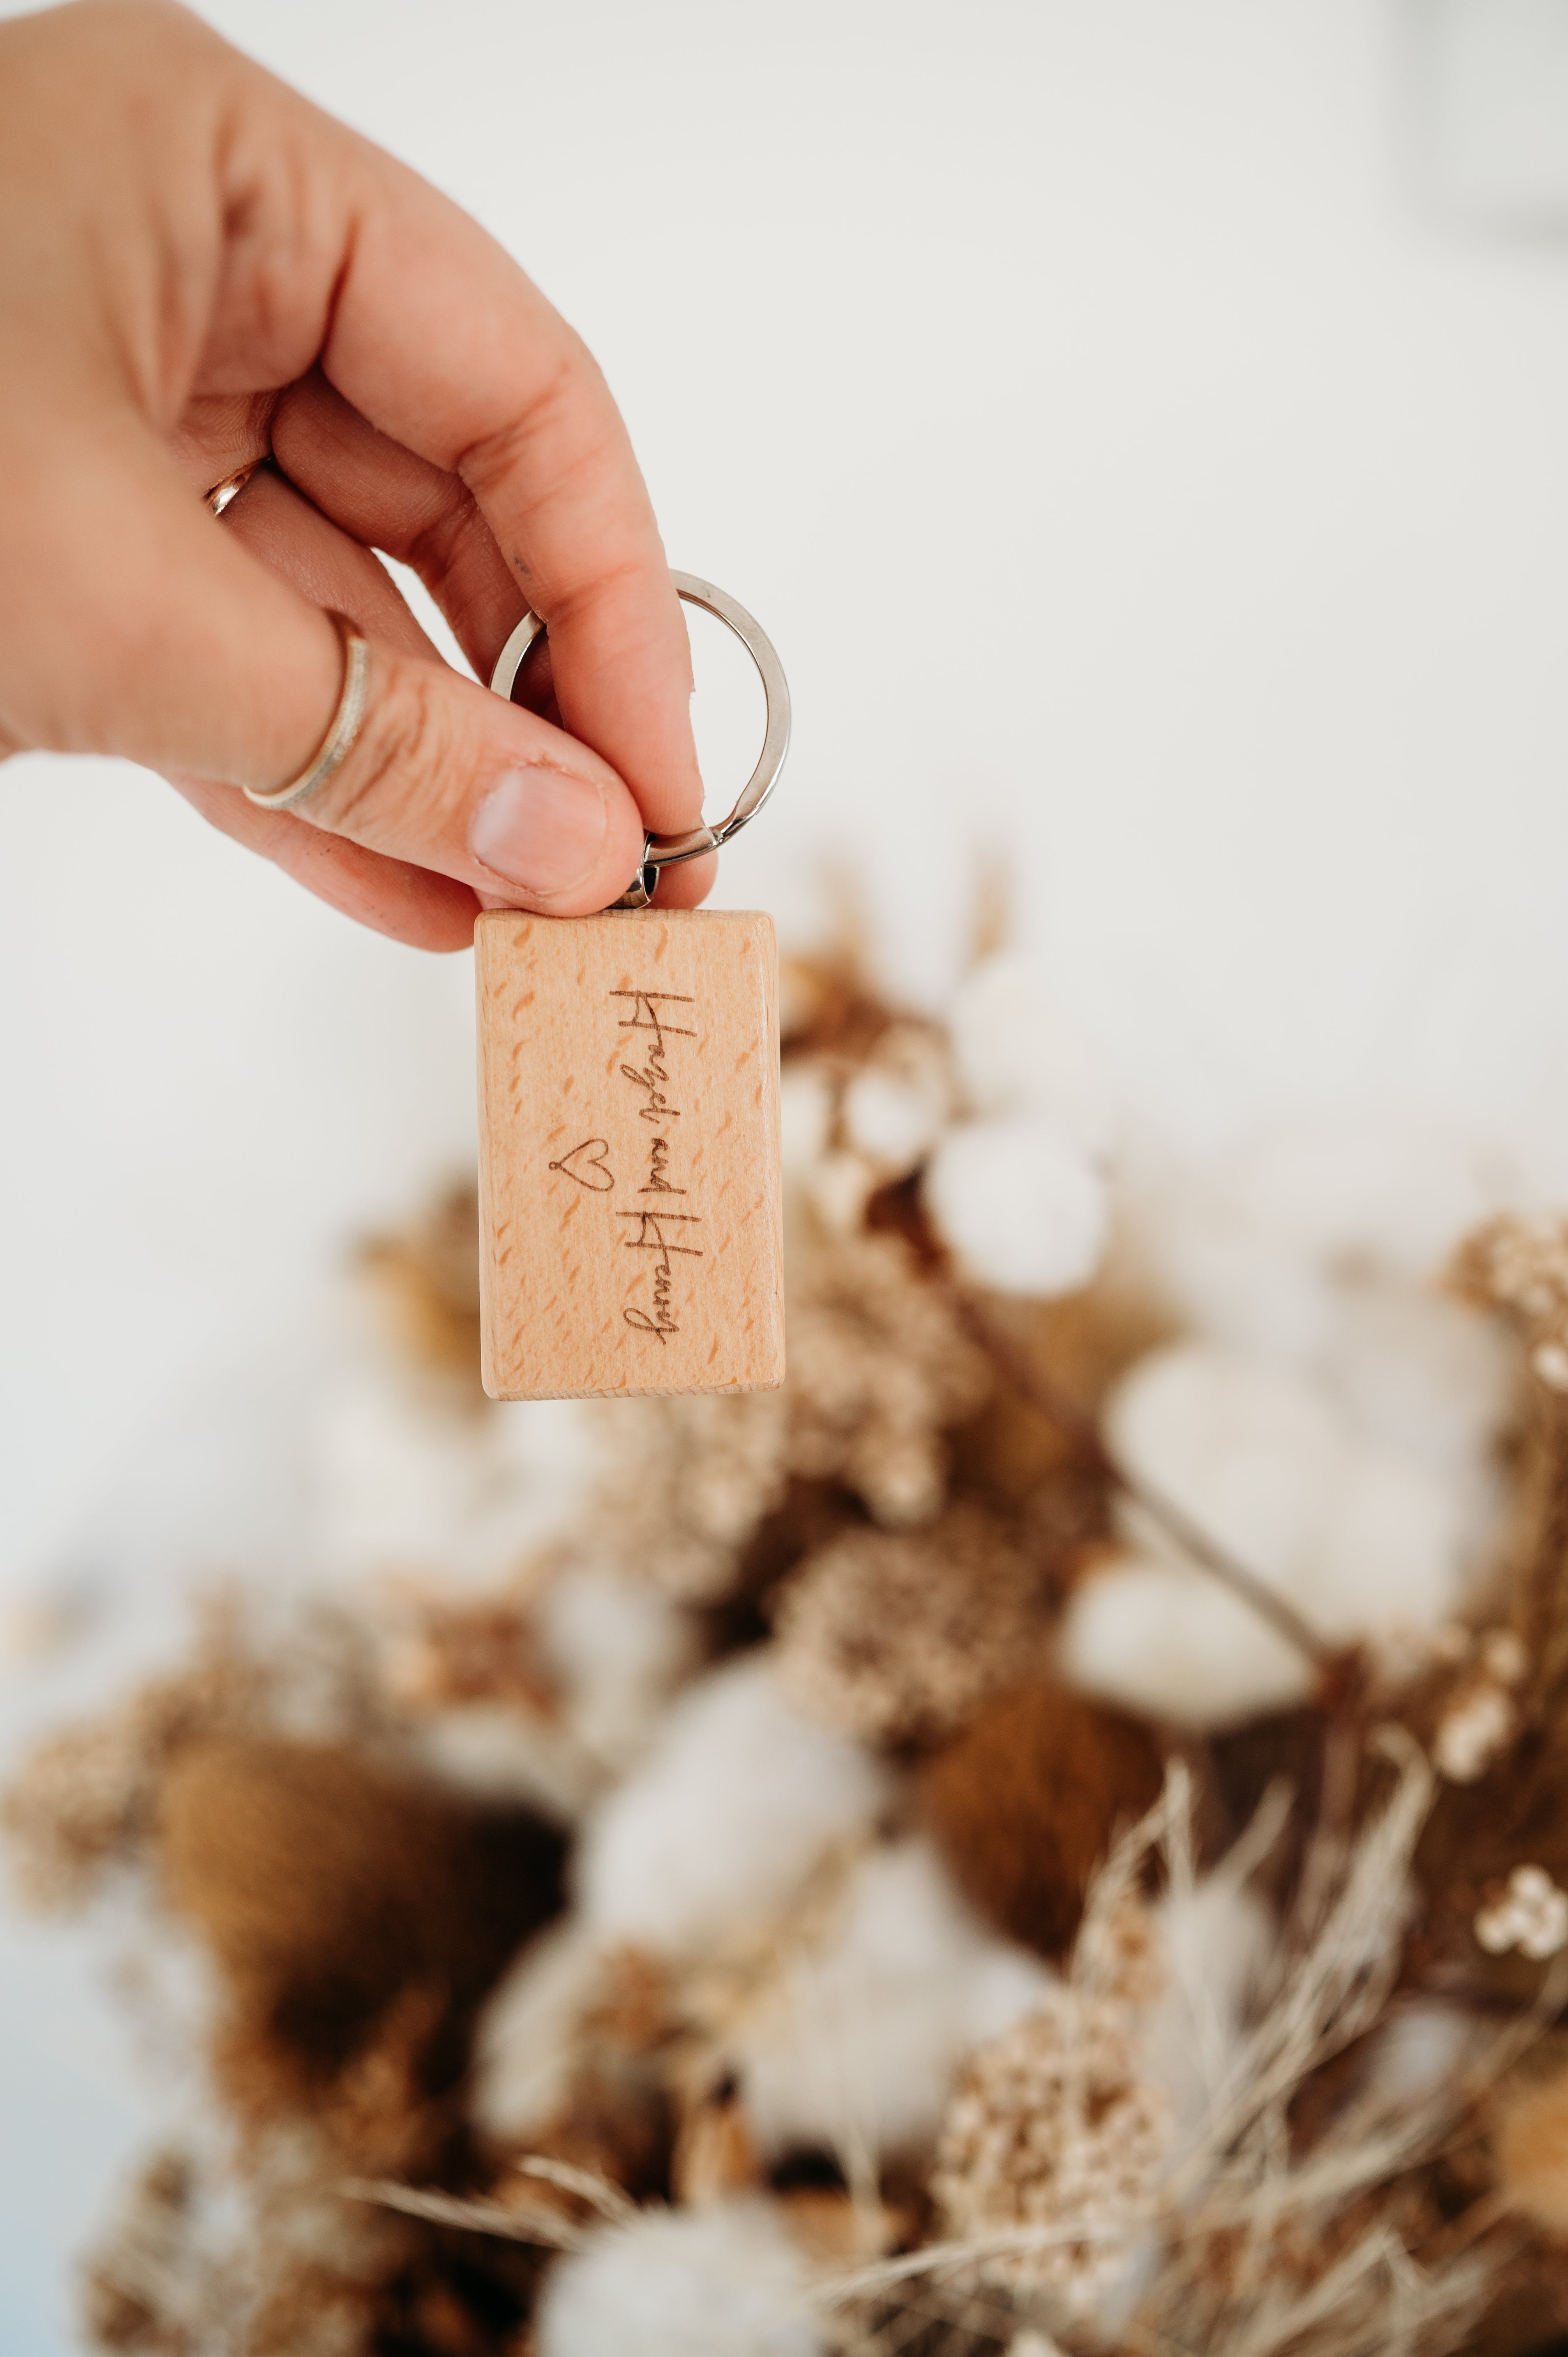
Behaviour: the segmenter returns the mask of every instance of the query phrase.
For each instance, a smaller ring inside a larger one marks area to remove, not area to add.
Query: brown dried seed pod
[[[258,2113],[289,2107],[305,2089],[329,2082],[362,2050],[391,2006],[411,1989],[441,1990],[413,2073],[429,2091],[459,2074],[466,2060],[467,2017],[511,1954],[559,1906],[563,1838],[522,1812],[498,1813],[390,1775],[344,1749],[262,1738],[210,1736],[190,1742],[173,1762],[163,1785],[159,1820],[164,1885],[171,1904],[197,1928],[220,1968],[231,2008],[222,2040],[227,2076]]]
[[[1163,1781],[1159,1758],[1148,1732],[1122,1715],[1090,1703],[1053,1681],[1040,1679],[988,1702],[963,1734],[927,1764],[920,1791],[924,1815],[950,1870],[975,1907],[1008,1934],[1052,1958],[1066,1953],[1077,1931],[1090,1878],[1109,1850],[1117,1827],[1135,1821],[1156,1800]]]

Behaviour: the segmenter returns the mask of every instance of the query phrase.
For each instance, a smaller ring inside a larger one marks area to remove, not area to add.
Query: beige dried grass
[[[1412,1857],[1434,1790],[1430,1766],[1403,1730],[1387,1729],[1379,1740],[1394,1769],[1392,1789],[1352,1836],[1327,1828],[1251,2026],[1210,2087],[1200,2128],[1142,2209],[1112,2224],[1071,2219],[954,2238],[824,2281],[818,2295],[826,2312],[851,2310],[860,2335],[841,2343],[865,2357],[899,2348],[917,2287],[956,2295],[996,2266],[1089,2246],[1130,2248],[1143,2235],[1159,2242],[1152,2275],[1116,2345],[1154,2357],[1222,2348],[1228,2357],[1435,2357],[1464,2347],[1496,2283],[1500,2252],[1486,2233],[1434,2244],[1426,2261],[1410,2244],[1410,2225],[1434,2225],[1407,2196],[1410,2175],[1439,2155],[1463,2117],[1561,2003],[1562,1989],[1548,1990],[1531,2015],[1475,2053],[1464,2081],[1399,2108],[1370,2095],[1350,2102],[1305,2154],[1294,2149],[1289,2107],[1315,2072],[1384,2020],[1400,1970]],[[1084,1990],[1104,1985],[1111,1927],[1153,1849],[1161,1852],[1172,1888],[1191,1887],[1193,1793],[1178,1767],[1156,1806],[1119,1846],[1091,1891],[1071,1977]],[[1246,1841],[1261,1854],[1282,1827],[1287,1796],[1274,1795]],[[1060,2326],[1061,2300],[1047,2297],[1022,2309],[1045,2327]]]

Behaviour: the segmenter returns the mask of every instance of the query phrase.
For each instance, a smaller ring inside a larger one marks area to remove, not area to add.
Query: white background
[[[774,634],[796,694],[796,747],[778,805],[729,859],[722,897],[808,920],[830,857],[859,870],[891,971],[911,991],[936,994],[959,952],[974,858],[999,847],[1015,886],[1019,927],[1061,1006],[1100,1041],[1134,1105],[1189,1145],[1224,1139],[1271,1113],[1375,1099],[1460,1114],[1514,1140],[1568,1199],[1568,19],[1553,0],[226,0],[212,23],[442,184],[508,244],[595,347],[630,424],[675,562],[730,587]],[[433,961],[360,934],[203,829],[155,780],[110,765],[20,759],[0,773],[0,1597],[61,1565],[91,1491],[200,1374],[309,1286],[356,1226],[403,1206],[472,1151],[468,961]],[[27,2201],[0,2301],[7,2352],[58,2347],[49,2286],[117,2149],[108,2053],[88,2030],[44,2055],[54,2158],[7,2169]]]

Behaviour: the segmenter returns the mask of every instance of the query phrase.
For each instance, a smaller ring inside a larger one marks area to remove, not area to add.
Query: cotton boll
[[[1129,1471],[1168,1498],[1255,1574],[1292,1597],[1307,1620],[1326,1637],[1424,1625],[1453,1611],[1478,1535],[1475,1471],[1468,1459],[1439,1468],[1366,1438],[1326,1385],[1303,1375],[1202,1343],[1182,1343],[1146,1355],[1123,1379],[1107,1406],[1105,1423],[1111,1445]],[[1173,1546],[1150,1518],[1133,1508],[1122,1517],[1131,1534],[1148,1553],[1170,1557]]]
[[[1202,1343],[1178,1343],[1144,1355],[1118,1384],[1107,1403],[1103,1420],[1110,1445],[1128,1471],[1182,1507],[1197,1524],[1260,1577],[1289,1589],[1299,1586],[1326,1498],[1343,1476],[1349,1458],[1349,1436],[1331,1400],[1307,1380],[1282,1369]],[[1169,1544],[1143,1516],[1128,1517],[1142,1546],[1164,1555]]]
[[[811,2316],[806,2265],[772,2203],[744,2200],[695,2211],[647,2210],[627,2224],[604,2228],[579,2251],[558,2260],[546,2280],[536,2314],[535,2335],[539,2357],[824,2357],[826,2343]]]
[[[604,1939],[628,1939],[667,1951],[688,1952],[780,1910],[831,1842],[860,1834],[874,1821],[894,1789],[891,1772],[856,1745],[802,1717],[781,1698],[769,1653],[760,1651],[714,1672],[680,1696],[644,1761],[590,1818],[579,1854],[579,1887],[585,1917]]]
[[[860,1226],[866,1204],[876,1185],[877,1174],[870,1163],[858,1154],[845,1150],[825,1154],[811,1170],[805,1181],[807,1196],[823,1227],[832,1235],[848,1235]]]
[[[1468,1489],[1425,1466],[1370,1446],[1349,1452],[1337,1482],[1324,1496],[1324,1516],[1303,1568],[1297,1599],[1316,1630],[1331,1639],[1346,1641],[1359,1634],[1407,1632],[1444,1621],[1462,1599],[1473,1528]]]
[[[546,1589],[538,1606],[537,1627],[544,1659],[561,1686],[563,1713],[575,1738],[596,1759],[622,1769],[644,1749],[671,1692],[694,1664],[696,1639],[693,1619],[649,1579],[591,1564],[565,1569]]]
[[[1110,1444],[1130,1474],[1169,1500],[1248,1569],[1286,1597],[1316,1632],[1332,1641],[1408,1633],[1444,1620],[1461,1600],[1478,1540],[1474,1468],[1465,1460],[1444,1470],[1365,1437],[1326,1386],[1305,1376],[1209,1344],[1180,1343],[1146,1355],[1120,1383],[1104,1416]],[[1094,1691],[1133,1697],[1197,1724],[1221,1723],[1243,1698],[1273,1700],[1281,1644],[1244,1606],[1219,1598],[1213,1581],[1200,1604],[1191,1583],[1200,1577],[1153,1515],[1132,1504],[1122,1510],[1122,1525],[1146,1564],[1117,1573],[1120,1587],[1087,1587],[1069,1637],[1075,1678]],[[1203,1673],[1183,1626],[1194,1609],[1221,1643],[1221,1658]],[[1144,1615],[1132,1654],[1118,1666],[1107,1649],[1135,1608]],[[1147,1653],[1156,1627],[1173,1650],[1165,1669]],[[1243,1638],[1237,1612],[1255,1623],[1256,1635]],[[1154,1578],[1153,1566],[1165,1565],[1171,1577]]]
[[[1251,1609],[1218,1582],[1195,1569],[1128,1553],[1107,1564],[1073,1591],[1058,1637],[1058,1665],[1064,1677],[1085,1692],[1149,1717],[1199,1729],[1218,1729],[1305,1701],[1312,1686],[1311,1665]]]
[[[916,1837],[871,1853],[854,1870],[836,1917],[816,1948],[791,1960],[730,2042],[747,2118],[765,2155],[804,2147],[887,2153],[927,2144],[938,2130],[959,2059],[971,2048],[1008,2028],[1036,2004],[1053,1978],[1040,1960],[988,1934],[971,1914],[928,1843]]]
[[[1329,1273],[1259,1226],[1230,1171],[1184,1170],[1161,1159],[1123,1175],[1122,1205],[1132,1241],[1147,1268],[1154,1291],[1165,1297],[1181,1323],[1208,1340],[1289,1363],[1312,1363],[1321,1351],[1337,1309],[1336,1292]]]
[[[946,1109],[943,1095],[918,1081],[870,1065],[855,1075],[845,1090],[843,1103],[844,1130],[853,1148],[887,1177],[900,1177],[918,1167],[941,1130]]]
[[[960,2054],[1001,2034],[1039,2002],[1042,1990],[1052,1975],[1042,1961],[1023,1948],[991,1936],[977,1925],[981,1941],[961,1977],[958,2010]]]
[[[1186,1321],[1210,1337],[1302,1365],[1335,1348],[1335,1323],[1357,1288],[1391,1284],[1406,1293],[1427,1284],[1466,1231],[1518,1192],[1515,1176],[1490,1147],[1441,1128],[1416,1124],[1322,1124],[1276,1128],[1203,1170],[1150,1169],[1137,1190],[1133,1226],[1157,1282]]]
[[[899,1178],[915,1168],[932,1147],[952,1110],[952,1075],[945,1042],[936,1028],[908,1022],[891,1025],[878,1039],[868,1061],[850,1079],[843,1098],[843,1132],[848,1145],[876,1169],[884,1182]]]
[[[1325,1378],[1361,1432],[1444,1470],[1452,1471],[1461,1464],[1486,1480],[1497,1444],[1515,1411],[1518,1385],[1517,1354],[1497,1322],[1425,1286],[1387,1282],[1348,1288],[1327,1333],[1320,1361]]]
[[[1084,1043],[1045,1006],[1029,963],[1015,952],[1001,952],[983,961],[964,978],[950,1006],[948,1020],[958,1078],[966,1103],[978,1115],[1025,1114],[1043,1119],[1088,1157],[1103,1157],[1112,1143],[1115,1123],[1111,1092]]]
[[[1488,1143],[1439,1123],[1375,1120],[1276,1125],[1255,1140],[1234,1162],[1232,1181],[1256,1225],[1301,1256],[1342,1268],[1380,1269],[1415,1281],[1428,1278],[1468,1230],[1513,1199],[1519,1179],[1508,1159]]]
[[[517,1479],[574,1510],[596,1475],[600,1455],[598,1431],[586,1403],[575,1400],[541,1400],[499,1405],[492,1418],[497,1455]]]
[[[667,1685],[676,1680],[690,1658],[692,1633],[689,1617],[660,1590],[628,1573],[594,1565],[578,1565],[563,1571],[543,1592],[535,1613],[538,1635],[548,1665],[569,1691],[598,1677],[620,1686],[650,1683]]]
[[[436,1578],[446,1594],[456,1583],[484,1587],[568,1525],[592,1478],[595,1451],[580,1403],[564,1402],[471,1409],[392,1366],[371,1362],[345,1369],[327,1391],[311,1433],[322,1556],[330,1574],[344,1583],[392,1574]]]
[[[809,952],[781,951],[779,961],[779,1022],[781,1039],[789,1043],[821,1021],[831,986],[828,973]]]
[[[555,1822],[572,1823],[581,1815],[600,1780],[595,1766],[566,1730],[544,1717],[523,1711],[506,1702],[467,1701],[420,1714],[406,1730],[412,1749],[427,1770],[442,1781],[486,1799],[525,1803]]]
[[[1072,1291],[1089,1281],[1104,1250],[1110,1221],[1106,1184],[1080,1153],[1053,1129],[1038,1121],[1002,1118],[967,1123],[948,1131],[924,1173],[924,1200],[939,1233],[970,1278],[997,1291],[1045,1298]]]
[[[490,1996],[477,2025],[470,2111],[479,2127],[500,2142],[521,2143],[553,2112],[566,2089],[573,2056],[574,2040],[596,1953],[593,1933],[574,1915],[545,1931],[525,1948]]]
[[[473,1558],[476,1523],[484,1520],[483,1502],[495,1488],[491,1439],[484,1421],[424,1396],[393,1370],[368,1369],[353,1372],[328,1394],[318,1413],[314,1436],[324,1553],[336,1574],[349,1578],[388,1571],[435,1572],[460,1556]]]
[[[819,1064],[798,1059],[786,1065],[781,1077],[779,1093],[781,1163],[786,1180],[798,1181],[805,1178],[825,1153],[832,1118],[833,1096],[831,1082]]]

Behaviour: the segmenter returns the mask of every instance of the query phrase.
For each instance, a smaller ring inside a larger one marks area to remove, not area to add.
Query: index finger
[[[673,832],[700,823],[703,793],[688,707],[693,686],[689,641],[646,488],[619,414],[588,350],[500,247],[466,214],[391,158],[356,142],[365,188],[349,193],[357,222],[322,355],[324,372],[373,425],[468,485],[518,584],[520,611],[531,605],[549,626],[556,694],[564,726],[610,762],[630,788],[651,832]]]

